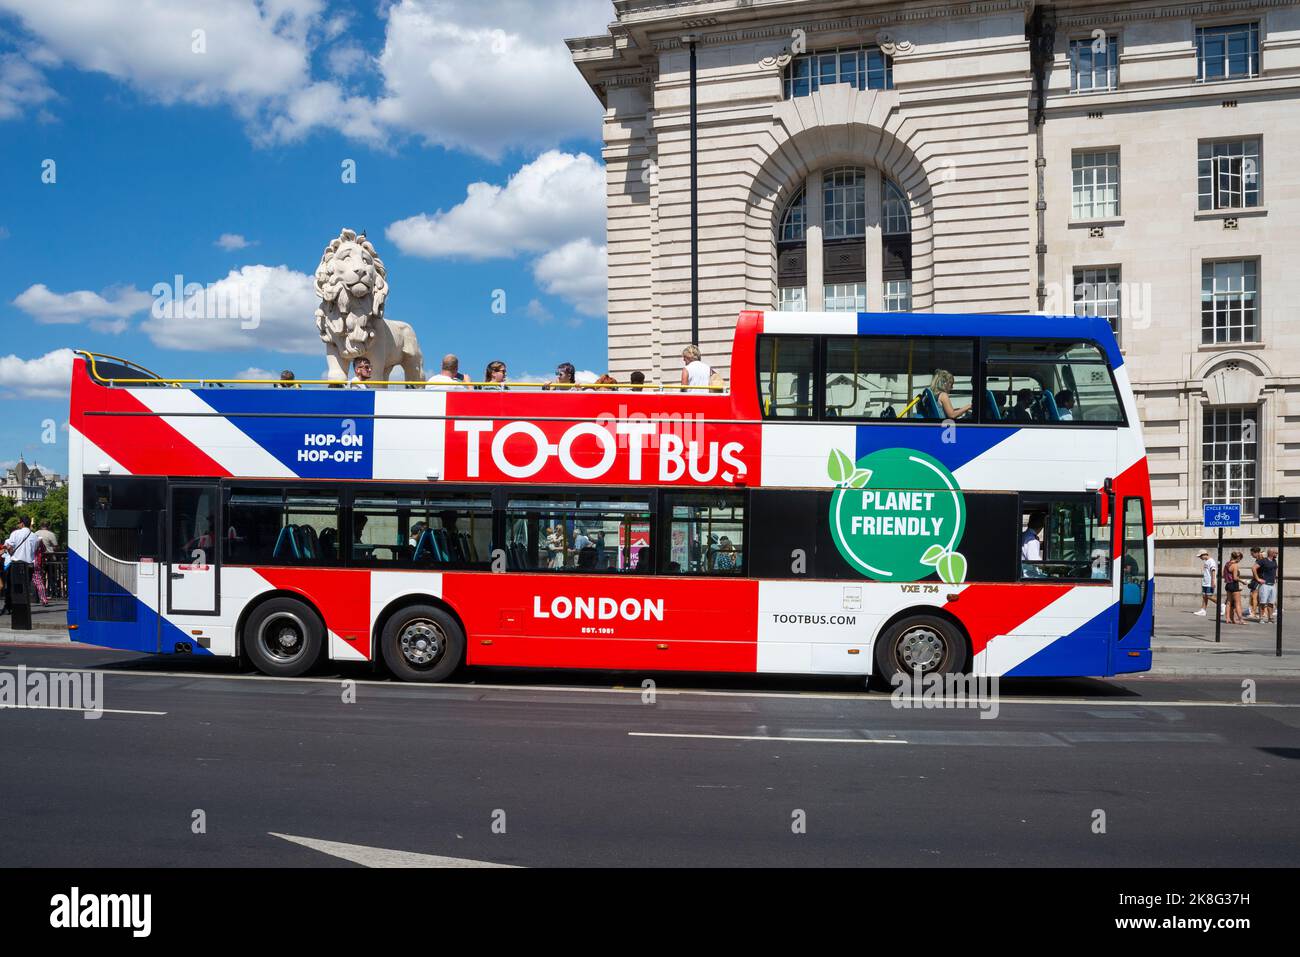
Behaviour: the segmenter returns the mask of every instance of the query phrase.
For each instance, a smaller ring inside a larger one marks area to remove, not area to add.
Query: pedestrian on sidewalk
[[[1259,607],[1263,623],[1272,623],[1276,599],[1277,567],[1277,548],[1269,548],[1264,558],[1256,562],[1254,573],[1260,580],[1260,584],[1258,596]]]
[[[44,564],[47,556],[52,555],[57,538],[48,528],[48,523],[41,522],[38,529],[34,534],[37,540],[33,568],[33,584],[41,606],[48,607],[49,603],[46,591]]]
[[[1258,595],[1259,582],[1258,565],[1263,556],[1263,549],[1259,546],[1251,546],[1250,551],[1252,562],[1251,578],[1247,586],[1249,595],[1249,607],[1246,616],[1246,621],[1257,622],[1262,621],[1259,614]]]
[[[1201,608],[1192,613],[1203,617],[1207,615],[1207,609],[1214,600],[1216,582],[1217,564],[1208,551],[1203,549],[1197,555],[1202,564],[1202,601]]]
[[[19,525],[4,543],[4,551],[11,559],[8,568],[5,610],[11,610],[11,595],[15,580],[21,581],[26,586],[31,580],[31,573],[38,545],[43,546],[41,540],[32,530],[30,516],[22,515],[19,519]]]
[[[1227,597],[1228,613],[1227,620],[1229,624],[1245,624],[1242,614],[1241,597],[1240,562],[1243,556],[1240,551],[1233,551],[1230,555],[1230,560],[1225,566],[1223,571],[1224,589]]]

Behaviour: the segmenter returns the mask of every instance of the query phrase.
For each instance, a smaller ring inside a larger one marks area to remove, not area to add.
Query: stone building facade
[[[29,466],[20,454],[19,460],[11,467],[5,470],[4,476],[0,481],[0,493],[9,498],[19,505],[43,500],[48,492],[66,484],[64,477],[55,473],[46,474],[39,466]]]
[[[1252,516],[1258,496],[1300,493],[1300,171],[1290,159],[1300,151],[1300,6],[1293,0],[1162,2],[888,2],[884,0],[614,0],[615,19],[606,34],[568,41],[574,61],[605,106],[604,157],[607,166],[610,370],[675,376],[690,330],[690,40],[697,54],[700,344],[707,358],[725,371],[735,316],[744,309],[846,309],[1016,313],[1085,311],[1112,317],[1137,393],[1150,456],[1163,599],[1176,602],[1196,591],[1194,551],[1211,541],[1200,522],[1204,502],[1241,501]],[[1231,542],[1276,538],[1276,527],[1251,522]]]

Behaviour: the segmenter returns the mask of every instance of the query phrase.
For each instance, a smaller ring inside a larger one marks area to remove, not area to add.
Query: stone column
[[[824,311],[824,290],[823,233],[824,227],[823,176],[820,170],[812,173],[805,182],[806,212],[806,309],[811,312]]]
[[[865,278],[867,286],[866,306],[868,311],[878,312],[884,309],[882,226],[882,180],[880,170],[868,167],[865,171]]]

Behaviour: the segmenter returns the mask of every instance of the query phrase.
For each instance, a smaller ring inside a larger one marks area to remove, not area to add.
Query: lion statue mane
[[[350,229],[344,229],[325,249],[315,275],[315,290],[322,303],[315,313],[319,335],[326,347],[327,378],[332,381],[347,381],[353,361],[362,357],[370,359],[375,381],[389,381],[393,369],[401,365],[407,382],[424,384],[423,358],[415,333],[409,324],[383,318],[389,286],[385,267],[369,240]]]

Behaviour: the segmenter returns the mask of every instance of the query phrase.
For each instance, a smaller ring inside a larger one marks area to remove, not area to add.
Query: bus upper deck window
[[[758,345],[758,372],[761,408],[764,418],[793,418],[812,419],[815,414],[815,385],[814,381],[815,339],[810,336],[761,336]]]
[[[1112,373],[1101,348],[1093,342],[1042,340],[990,340],[986,344],[984,420],[1051,425],[1092,424],[1120,425],[1124,422],[1122,406]]]

